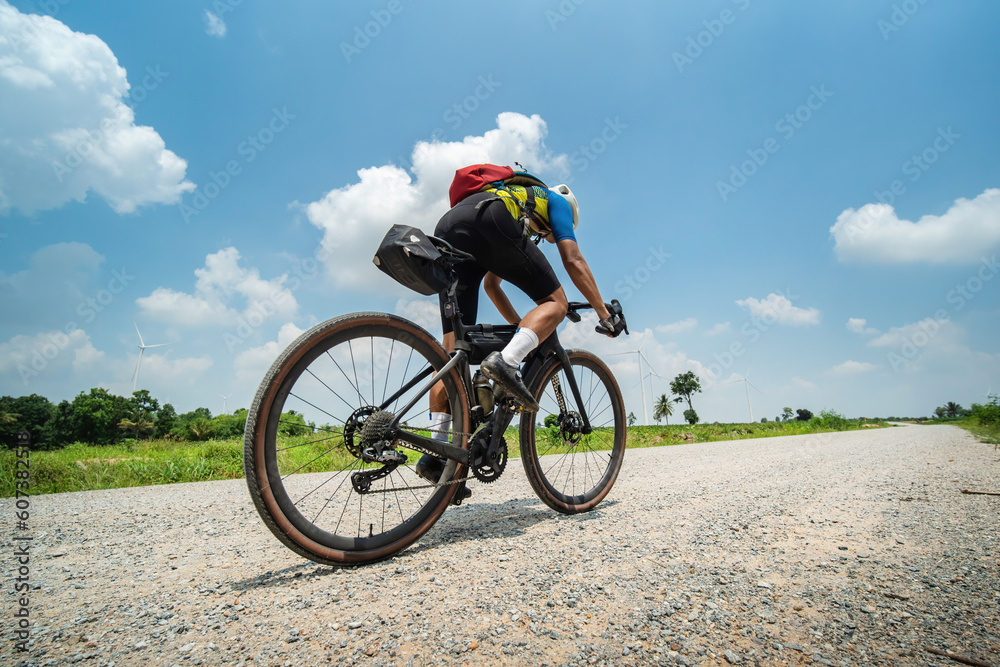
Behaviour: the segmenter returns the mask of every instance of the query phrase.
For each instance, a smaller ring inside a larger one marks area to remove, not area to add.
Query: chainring
[[[487,460],[491,429],[480,429],[473,441],[469,468],[475,478],[485,484],[493,483],[501,476],[505,469],[508,458],[508,449],[505,439],[501,437],[495,461],[496,468]]]

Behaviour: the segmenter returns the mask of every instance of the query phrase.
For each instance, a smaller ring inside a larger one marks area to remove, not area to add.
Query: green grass
[[[30,452],[30,491],[31,495],[188,482],[243,478],[243,447],[241,438],[204,442],[187,442],[171,440],[130,441],[112,446],[91,446],[76,444],[58,450]],[[636,426],[628,429],[628,448],[634,448],[803,434],[860,428],[860,423],[851,420],[825,425],[815,419],[809,422],[648,426]],[[282,470],[301,469],[305,472],[348,467],[355,461],[352,456],[341,450],[332,455],[322,435],[311,434],[304,436],[282,436]],[[0,497],[12,497],[15,487],[15,454],[11,451],[0,451]],[[505,435],[511,459],[520,457],[517,429],[508,429]],[[991,442],[996,442],[997,433],[994,427]],[[606,442],[610,439],[597,435],[597,439]]]
[[[1000,423],[985,424],[976,419],[967,419],[952,423],[970,432],[983,442],[995,445],[1000,445]]]

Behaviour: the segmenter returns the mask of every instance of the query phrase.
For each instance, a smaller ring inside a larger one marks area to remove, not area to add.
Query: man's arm
[[[500,286],[501,278],[489,271],[484,278],[484,290],[501,315],[510,324],[517,325],[521,319],[509,300],[505,293]]]
[[[583,256],[576,241],[568,238],[557,242],[557,246],[563,264],[571,280],[595,310],[599,318],[603,320],[610,317],[588,263]]]

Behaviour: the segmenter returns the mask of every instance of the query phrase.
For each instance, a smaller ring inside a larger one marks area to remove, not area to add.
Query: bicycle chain
[[[415,490],[431,488],[437,488],[460,483],[475,479],[471,476],[460,478],[441,483],[435,484],[427,484],[419,486],[394,487],[386,489],[366,491],[365,495],[373,495],[403,491]],[[425,450],[411,443],[408,443],[403,447],[424,454],[435,456],[439,456],[430,450]],[[421,429],[433,433],[451,433],[455,435],[463,435],[471,438],[473,433],[460,432],[448,430]]]

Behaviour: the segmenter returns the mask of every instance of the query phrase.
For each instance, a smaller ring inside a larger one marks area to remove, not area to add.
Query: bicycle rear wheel
[[[244,464],[250,495],[265,524],[282,543],[307,559],[326,564],[364,563],[382,559],[412,544],[439,519],[456,492],[457,484],[433,486],[415,474],[413,466],[420,455],[398,440],[390,448],[406,455],[405,463],[388,469],[362,458],[362,450],[380,440],[378,428],[387,425],[436,371],[449,361],[447,353],[427,331],[403,318],[381,313],[358,313],[329,320],[308,330],[279,356],[262,381],[248,415],[244,440]],[[453,445],[467,449],[468,397],[456,369],[442,379],[453,420]],[[399,415],[401,427],[426,434],[427,400],[423,397],[405,414]],[[465,467],[449,460],[438,482],[463,478]]]
[[[626,442],[626,429],[623,400],[617,382],[608,367],[596,356],[583,350],[566,350],[581,394],[583,405],[593,430],[588,434],[583,434],[583,421],[566,375],[567,371],[557,357],[553,357],[537,376],[529,389],[539,403],[541,409],[531,418],[522,417],[520,427],[521,459],[529,482],[540,499],[553,509],[568,514],[589,511],[604,499],[613,486],[622,465]],[[549,422],[556,421],[553,426],[545,426],[547,416]]]

